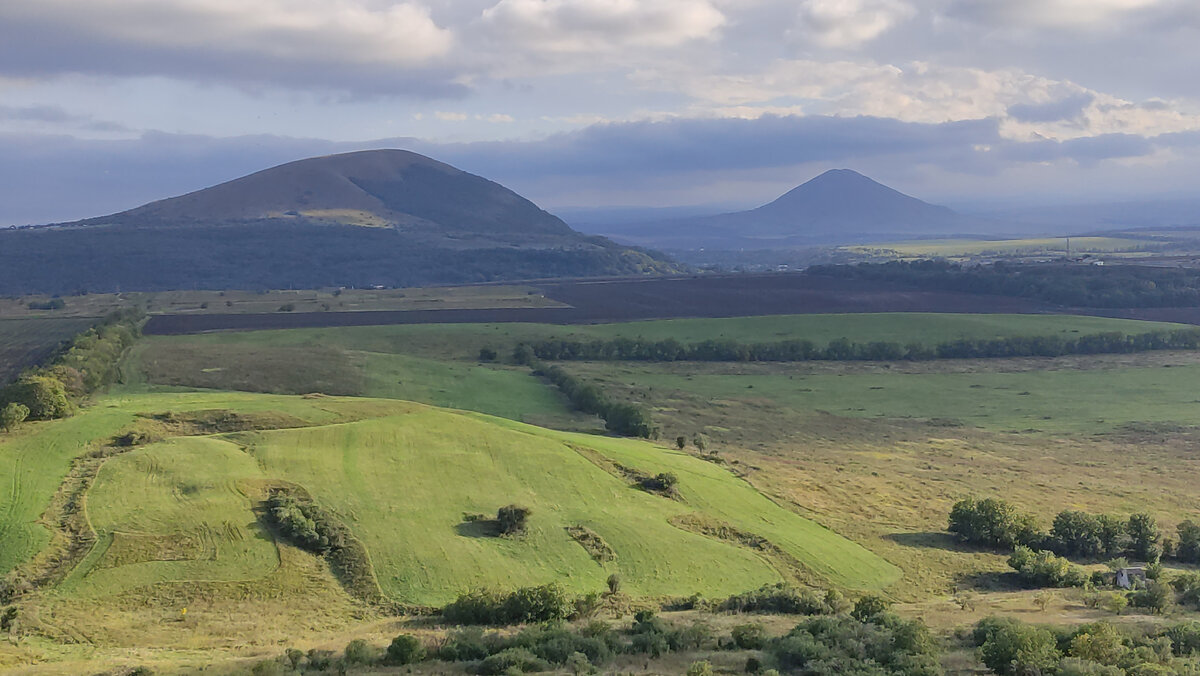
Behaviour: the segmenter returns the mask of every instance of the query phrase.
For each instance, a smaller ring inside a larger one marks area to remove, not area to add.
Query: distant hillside
[[[961,215],[945,207],[932,205],[894,190],[852,170],[830,170],[797,187],[770,203],[751,210],[717,215],[595,227],[593,231],[627,242],[667,249],[715,248],[720,249],[766,249],[819,244],[833,244],[928,235],[978,232],[995,225],[984,220]]]
[[[120,213],[71,223],[0,232],[0,293],[73,293],[78,291],[157,290],[188,288],[270,288],[373,285],[400,286],[544,277],[633,274],[672,271],[672,264],[599,237],[585,236],[506,187],[418,154],[399,150],[376,150],[313,158],[285,164],[193,193],[156,202]]]

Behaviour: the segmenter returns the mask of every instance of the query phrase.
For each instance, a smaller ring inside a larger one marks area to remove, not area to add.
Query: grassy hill
[[[363,541],[385,597],[406,603],[440,604],[467,590],[558,582],[577,592],[602,589],[607,575],[619,571],[629,592],[646,596],[722,595],[789,578],[856,589],[884,589],[898,578],[899,570],[862,547],[773,502],[723,467],[654,444],[551,431],[485,416],[385,400],[215,393],[151,393],[109,397],[73,419],[28,425],[18,436],[0,441],[8,483],[22,489],[0,498],[0,546],[5,570],[44,564],[35,553],[60,534],[38,522],[75,457],[107,443],[116,432],[136,428],[168,436],[162,441],[114,455],[104,463],[86,495],[86,516],[96,540],[58,589],[78,599],[141,598],[191,583],[234,588],[258,580],[269,586],[289,547],[276,542],[255,513],[265,484],[284,482],[302,487]],[[530,530],[523,539],[492,538],[464,520],[464,514],[493,514],[498,507],[515,501],[533,509]],[[232,411],[271,429],[179,436],[178,422],[211,411]],[[677,500],[640,490],[615,465],[649,474],[672,471],[680,480]],[[601,537],[616,558],[598,563],[566,529],[583,525]],[[721,524],[771,543],[765,550],[716,536],[704,528]]]

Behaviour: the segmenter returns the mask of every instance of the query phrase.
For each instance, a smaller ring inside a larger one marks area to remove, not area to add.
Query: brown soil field
[[[420,310],[399,311],[181,315],[158,315],[151,318],[144,331],[152,335],[176,335],[214,331],[306,328],[427,323],[487,323],[530,322],[568,324],[697,317],[730,317],[787,314],[868,312],[1025,313],[1062,312],[1060,308],[1031,300],[963,293],[919,291],[861,281],[778,273],[547,282],[533,285],[548,298],[571,307]]]

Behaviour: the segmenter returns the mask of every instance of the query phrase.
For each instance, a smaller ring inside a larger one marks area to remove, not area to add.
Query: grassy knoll
[[[304,485],[318,501],[344,519],[368,547],[384,592],[401,600],[423,603],[443,603],[466,589],[558,582],[579,591],[599,589],[610,572],[620,571],[629,591],[639,595],[723,594],[781,579],[781,570],[757,551],[672,526],[670,518],[696,513],[769,539],[815,578],[854,588],[880,588],[896,580],[897,570],[860,547],[772,503],[725,470],[695,458],[641,442],[617,442],[597,437],[552,432],[491,418],[477,418],[420,407],[404,416],[345,425],[235,435],[236,442],[247,445],[268,473]],[[529,534],[518,540],[484,537],[477,527],[463,522],[463,514],[489,513],[513,501],[534,509]],[[647,493],[589,459],[590,453],[648,472],[670,470],[680,476],[682,503]],[[614,563],[598,564],[565,531],[574,524],[595,530],[618,555]]]
[[[118,454],[103,464],[86,498],[88,520],[98,536],[96,544],[58,590],[77,600],[145,597],[151,585],[238,583],[252,586],[271,577],[280,565],[276,548],[260,527],[252,508],[265,480],[297,483],[346,524],[366,546],[383,591],[398,601],[439,604],[466,590],[559,582],[578,592],[602,589],[609,573],[620,572],[630,593],[648,596],[733,593],[783,579],[804,580],[859,589],[881,589],[896,581],[900,571],[867,550],[775,504],[721,466],[648,443],[550,431],[501,419],[385,400],[195,392],[114,394],[72,419],[26,426],[19,436],[0,442],[0,457],[21,492],[9,502],[4,521],[6,568],[27,560],[46,540],[46,529],[35,522],[74,456],[125,428],[159,424],[143,416],[217,410],[280,414],[311,426],[170,439]],[[530,532],[518,539],[492,537],[484,524],[464,522],[464,514],[489,514],[513,501],[533,508]],[[650,474],[669,470],[680,477],[678,501],[638,489],[612,463]],[[597,533],[616,554],[616,560],[599,563],[566,532],[569,526],[583,526]],[[714,535],[703,526],[727,526],[744,535],[770,541],[766,549]],[[62,451],[31,478],[31,453],[49,448]]]
[[[76,318],[28,318],[30,319],[10,320],[0,319],[0,384],[4,384],[17,375],[20,371],[44,358],[60,343],[87,329],[93,320]]]
[[[12,434],[0,435],[0,485],[5,487],[0,493],[0,574],[26,561],[49,542],[49,530],[38,520],[71,467],[72,460],[90,450],[109,443],[118,432],[144,424],[138,414],[224,409],[248,413],[278,412],[316,424],[380,415],[388,409],[388,402],[252,395],[239,393],[177,393],[171,394],[108,396],[84,412],[68,419],[25,424]]]
[[[213,581],[262,579],[279,566],[279,556],[272,541],[259,524],[243,484],[264,478],[254,460],[231,443],[209,437],[172,439],[115,457],[102,467],[88,495],[88,516],[100,540],[88,558],[59,589],[86,597],[110,596],[160,581],[191,580]]]

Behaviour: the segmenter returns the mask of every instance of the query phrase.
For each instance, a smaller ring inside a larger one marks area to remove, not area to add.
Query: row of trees
[[[1200,562],[1200,526],[1188,519],[1177,526],[1178,543],[1163,537],[1155,517],[1147,513],[1136,513],[1127,517],[1070,510],[1065,510],[1057,514],[1049,531],[1042,530],[1034,516],[1001,499],[991,498],[979,500],[968,498],[956,503],[950,512],[948,530],[962,541],[985,546],[1009,549],[1022,546],[1037,550],[1048,550],[1064,556],[1083,558],[1126,556],[1139,561],[1154,561],[1163,556],[1190,563]]]
[[[805,274],[882,282],[921,289],[1023,297],[1069,306],[1118,308],[1139,307],[1179,307],[1200,305],[1200,270],[1141,266],[1025,265],[1000,262],[993,265],[968,267],[944,261],[924,260],[920,261],[896,261],[880,264],[811,266]]]
[[[823,347],[809,340],[790,340],[762,343],[746,343],[725,339],[683,343],[675,339],[653,340],[623,337],[605,340],[580,341],[561,339],[550,339],[528,343],[526,347],[536,358],[554,361],[577,360],[600,361],[641,361],[788,362],[818,360],[847,361],[882,361],[969,358],[1051,357],[1068,355],[1129,353],[1160,350],[1200,350],[1200,328],[1130,334],[1108,332],[1074,337],[1055,335],[968,339],[941,342],[933,345],[877,341],[858,343],[845,338],[836,339]]]
[[[7,430],[25,420],[47,420],[67,417],[73,413],[78,402],[87,395],[117,381],[121,357],[140,335],[143,314],[134,308],[112,312],[93,327],[78,335],[67,344],[45,365],[28,370],[19,376],[16,381],[0,389],[0,425]]]
[[[609,398],[598,385],[586,382],[555,365],[548,366],[540,362],[529,353],[518,348],[514,355],[515,360],[532,368],[534,374],[551,382],[563,392],[574,408],[585,413],[597,415],[604,420],[606,429],[616,434],[645,438],[656,438],[659,430],[653,423],[647,411],[643,408],[631,403],[615,401]]]

